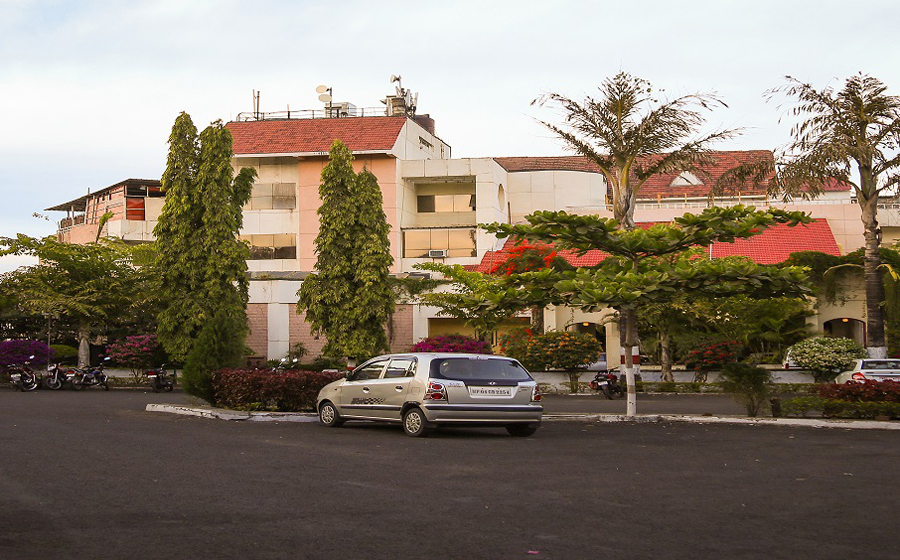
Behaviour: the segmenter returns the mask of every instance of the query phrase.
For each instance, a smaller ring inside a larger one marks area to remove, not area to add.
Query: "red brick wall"
[[[393,338],[390,342],[392,352],[407,352],[413,344],[413,312],[412,305],[397,305],[393,317]]]
[[[289,341],[291,346],[298,342],[302,343],[307,350],[307,354],[303,360],[310,359],[320,356],[326,341],[325,337],[321,336],[317,338],[313,336],[310,330],[310,326],[305,319],[305,313],[298,313],[294,305],[293,313],[289,313]]]
[[[247,313],[249,332],[246,343],[253,351],[253,358],[261,358],[265,359],[268,349],[268,304],[248,304],[246,312]]]

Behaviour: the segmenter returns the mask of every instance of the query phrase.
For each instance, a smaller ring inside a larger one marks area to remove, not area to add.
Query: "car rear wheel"
[[[516,437],[527,437],[533,435],[537,431],[538,427],[534,425],[528,424],[512,424],[505,427],[510,435]]]
[[[411,437],[425,437],[433,431],[433,426],[427,420],[421,409],[417,408],[410,408],[403,416],[402,422],[405,434]]]
[[[325,402],[320,406],[319,413],[319,420],[321,424],[327,427],[340,427],[344,422],[336,408],[331,402]]]

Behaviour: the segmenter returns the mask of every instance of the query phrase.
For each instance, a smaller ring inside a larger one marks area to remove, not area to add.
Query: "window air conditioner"
[[[439,249],[437,250],[433,249],[428,251],[429,258],[446,258],[448,255],[448,250],[444,249]]]

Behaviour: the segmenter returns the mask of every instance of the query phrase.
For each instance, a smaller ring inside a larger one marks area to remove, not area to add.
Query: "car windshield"
[[[494,359],[474,357],[455,357],[434,360],[431,365],[431,377],[458,380],[503,380],[526,381],[532,379],[527,371],[515,360],[507,359]]]

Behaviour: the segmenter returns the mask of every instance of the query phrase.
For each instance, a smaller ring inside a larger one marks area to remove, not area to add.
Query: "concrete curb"
[[[821,428],[858,429],[900,430],[900,422],[890,422],[859,420],[798,418],[771,418],[727,417],[688,415],[639,415],[632,417],[622,415],[600,414],[549,414],[543,416],[543,421],[570,421],[619,422],[649,423],[664,422],[685,422],[707,424],[737,424]]]
[[[277,422],[318,422],[318,415],[314,413],[266,412],[254,412],[234,411],[225,409],[209,407],[196,407],[161,404],[148,404],[145,410],[149,412],[160,412],[199,417],[238,421]]]
[[[542,421],[575,421],[613,423],[622,422],[639,423],[684,422],[707,424],[732,424],[822,428],[900,430],[900,422],[888,422],[856,420],[795,418],[771,418],[725,417],[690,415],[637,415],[633,417],[609,414],[587,414],[572,413],[568,414],[545,414]],[[161,404],[148,404],[145,410],[149,412],[160,412],[199,417],[236,421],[275,422],[317,422],[319,417],[314,413],[264,412],[247,412],[208,407],[196,407]]]

